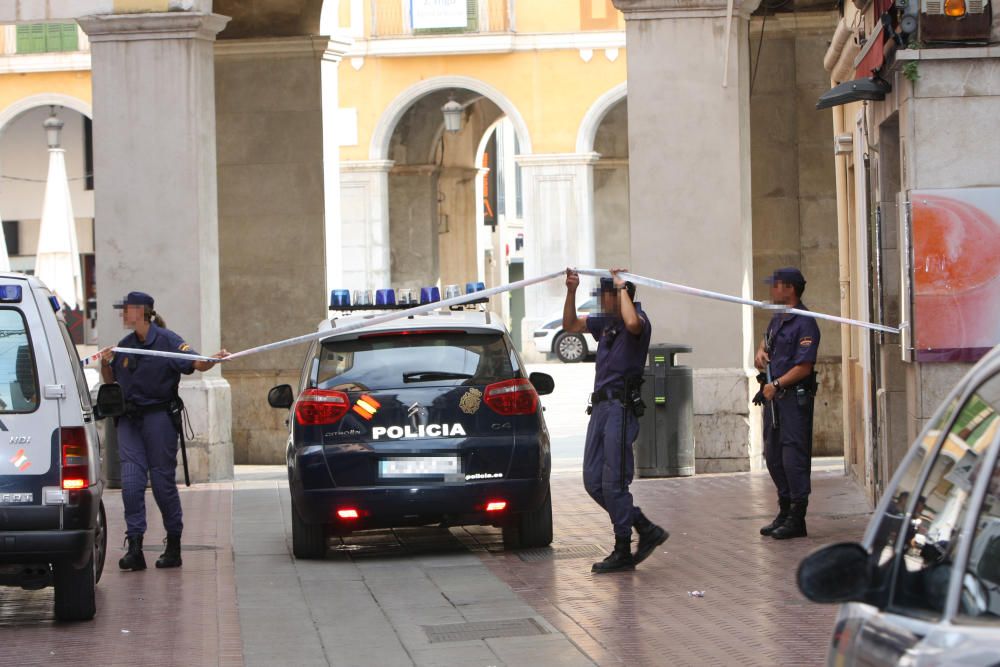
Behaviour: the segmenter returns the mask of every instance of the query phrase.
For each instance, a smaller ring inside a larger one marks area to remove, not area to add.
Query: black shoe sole
[[[780,533],[776,531],[771,534],[772,539],[781,540],[808,537],[807,531],[803,530],[804,531],[799,532],[784,534],[786,533]]]
[[[143,565],[138,567],[131,567],[125,566],[124,568],[120,562],[119,565],[119,569],[124,572],[131,571],[142,571],[147,569],[147,565]]]
[[[642,548],[637,548],[637,550],[633,557],[635,565],[639,564],[649,557],[657,547],[665,543],[670,535],[668,531],[664,530],[662,532],[662,536],[656,540],[653,544],[648,547]]]
[[[595,574],[606,574],[618,572],[633,571],[635,570],[635,564],[608,569],[596,569],[592,567],[591,573]]]
[[[154,565],[158,569],[164,569],[177,568],[182,566],[181,562],[165,564],[160,564],[162,563],[158,562]]]

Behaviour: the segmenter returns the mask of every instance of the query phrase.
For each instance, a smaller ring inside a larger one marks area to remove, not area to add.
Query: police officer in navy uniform
[[[777,489],[779,512],[771,523],[760,529],[760,533],[780,540],[807,536],[805,519],[811,487],[810,483],[814,398],[817,384],[814,370],[820,341],[820,331],[815,318],[791,313],[778,313],[773,316],[756,354],[755,365],[761,372],[762,388],[753,402],[763,405],[765,458],[770,475]],[[797,268],[787,267],[775,271],[769,279],[772,301],[777,304],[808,311],[800,300],[806,284],[805,278]]]
[[[667,531],[653,523],[635,506],[628,488],[634,474],[634,458],[632,446],[638,434],[639,427],[637,410],[642,410],[639,390],[651,336],[651,326],[639,303],[634,302],[635,286],[621,279],[618,274],[625,269],[612,270],[613,278],[601,279],[601,315],[578,317],[576,306],[576,291],[579,284],[579,274],[567,268],[567,292],[563,317],[563,330],[579,333],[588,331],[598,340],[594,392],[591,398],[591,416],[586,438],[583,475],[586,491],[610,515],[615,535],[615,549],[606,559],[593,565],[593,573],[606,573],[633,569],[669,537]],[[631,554],[631,534],[634,527],[639,536],[636,554]]]
[[[182,510],[176,480],[180,405],[177,393],[181,375],[213,368],[214,362],[112,352],[110,347],[101,351],[103,380],[108,383],[116,382],[121,385],[126,401],[126,413],[117,421],[117,437],[122,473],[122,493],[127,529],[127,552],[118,564],[122,570],[144,570],[146,565],[142,550],[143,538],[146,528],[145,493],[147,481],[151,476],[154,498],[160,510],[167,534],[165,551],[156,562],[156,568],[181,567]],[[155,311],[153,297],[141,292],[130,292],[117,308],[121,308],[124,326],[133,331],[119,342],[118,347],[197,354],[180,336],[168,329]],[[214,356],[220,358],[229,355],[224,350]]]

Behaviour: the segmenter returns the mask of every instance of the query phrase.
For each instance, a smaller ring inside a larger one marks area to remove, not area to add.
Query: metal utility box
[[[649,356],[649,365],[645,368],[642,395],[647,410],[640,420],[640,431],[635,445],[636,469],[638,477],[666,477],[691,476],[695,474],[695,456],[693,428],[693,374],[691,368],[676,365],[676,355],[694,351],[689,346],[669,344],[650,345]]]

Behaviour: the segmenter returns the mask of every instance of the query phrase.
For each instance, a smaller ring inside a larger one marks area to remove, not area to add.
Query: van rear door
[[[56,376],[41,317],[27,281],[10,278],[0,280],[0,529],[19,529],[19,513],[9,510],[20,507],[36,507],[43,504],[43,487],[60,487],[59,434],[60,421],[59,401],[45,396],[55,390]],[[58,511],[54,515],[58,528]],[[31,528],[43,528],[35,523]]]

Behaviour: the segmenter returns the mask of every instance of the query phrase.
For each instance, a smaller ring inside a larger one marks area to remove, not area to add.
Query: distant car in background
[[[534,331],[533,339],[537,350],[544,354],[553,354],[561,361],[565,363],[573,363],[583,361],[590,355],[596,353],[597,347],[597,342],[589,332],[580,333],[566,332],[562,327],[562,314]],[[578,315],[589,315],[598,311],[598,303],[595,297],[578,306]]]

